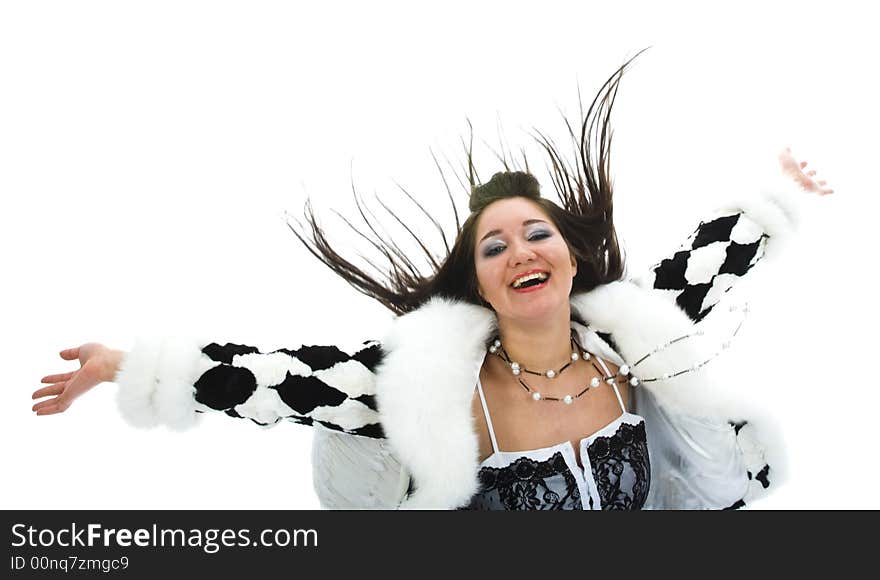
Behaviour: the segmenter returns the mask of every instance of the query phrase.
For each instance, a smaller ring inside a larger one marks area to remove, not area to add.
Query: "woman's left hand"
[[[819,195],[825,195],[833,193],[833,189],[826,187],[827,183],[825,180],[815,180],[816,170],[803,171],[809,163],[805,161],[798,162],[792,154],[790,148],[787,147],[780,153],[778,158],[783,172],[786,176],[791,178],[808,192],[815,193]]]

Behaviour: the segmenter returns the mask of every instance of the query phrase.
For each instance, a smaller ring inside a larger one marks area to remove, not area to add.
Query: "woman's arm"
[[[248,418],[263,426],[271,426],[286,418],[305,425],[319,425],[332,430],[375,438],[383,438],[375,403],[375,369],[383,357],[379,342],[366,341],[351,352],[346,352],[335,346],[304,346],[294,349],[283,349],[262,353],[255,347],[228,343],[223,345],[212,343],[201,348],[200,376],[193,383],[197,412],[209,410],[222,411],[233,417]]]
[[[702,221],[688,239],[673,255],[663,259],[653,266],[647,276],[638,280],[639,284],[661,291],[680,306],[694,322],[698,322],[708,314],[726,292],[756,264],[766,256],[771,247],[776,248],[798,225],[799,207],[808,195],[824,195],[833,193],[825,180],[816,180],[816,170],[806,170],[807,161],[798,162],[787,147],[778,156],[781,173],[765,185],[762,195],[734,202],[709,219]]]
[[[34,393],[33,398],[53,397],[34,405],[33,410],[39,415],[64,412],[79,395],[102,382],[115,382],[119,384],[118,402],[124,417],[135,426],[148,427],[163,424],[175,429],[184,429],[194,425],[200,413],[219,411],[236,418],[246,418],[264,426],[272,426],[284,419],[337,431],[375,438],[383,437],[374,399],[375,369],[383,355],[377,342],[365,342],[352,352],[346,352],[335,346],[305,346],[262,353],[257,347],[234,344],[201,343],[180,339],[138,340],[129,353],[111,349],[97,343],[90,343],[60,353],[67,361],[78,357],[82,366],[78,371],[45,377],[42,381],[55,383]]]

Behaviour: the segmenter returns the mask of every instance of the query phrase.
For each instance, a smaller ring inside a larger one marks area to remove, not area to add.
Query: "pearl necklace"
[[[633,388],[643,383],[668,380],[698,370],[710,362],[731,346],[732,341],[737,335],[749,312],[749,305],[745,303],[740,305],[732,305],[727,309],[731,313],[741,315],[733,331],[722,343],[720,349],[704,359],[685,368],[666,372],[654,377],[637,378],[630,373],[632,369],[678,342],[694,337],[704,337],[704,329],[699,328],[692,332],[672,339],[656,347],[633,363],[632,367],[622,363],[616,376],[603,377],[605,383],[612,385],[618,382],[617,377],[622,376]],[[545,396],[529,387],[521,377],[521,373],[524,372],[552,379],[556,377],[569,366],[581,358],[590,361],[599,375],[603,375],[593,360],[598,355],[592,355],[577,343],[574,330],[572,330],[572,343],[577,349],[573,348],[570,359],[557,372],[551,369],[543,372],[538,372],[523,368],[519,363],[512,361],[502,347],[500,340],[496,338],[489,347],[489,352],[498,356],[507,362],[519,383],[531,396],[534,401],[560,401],[569,405],[593,388],[599,387],[603,382],[597,377],[593,377],[588,386],[576,395],[566,395],[562,398]]]
[[[552,379],[555,378],[573,363],[579,360],[580,356],[577,349],[573,348],[569,359],[557,372],[551,369],[541,372],[533,371],[522,366],[517,362],[511,361],[509,356],[503,348],[500,339],[496,338],[493,343],[489,348],[489,352],[498,356],[507,362],[515,376],[519,376],[523,372]],[[574,347],[576,344],[572,331],[571,343]],[[584,356],[585,360],[589,359],[590,354],[584,351]],[[502,354],[498,354],[499,350]]]
[[[573,347],[570,359],[557,371],[550,369],[543,372],[532,371],[512,360],[503,348],[500,339],[496,338],[489,348],[489,352],[498,356],[507,363],[519,383],[531,396],[534,401],[561,401],[568,406],[593,388],[597,388],[603,383],[598,377],[593,377],[587,387],[575,395],[568,394],[560,398],[546,396],[528,386],[521,376],[522,372],[553,379],[557,377],[567,368],[580,359],[590,362],[599,375],[603,377],[603,373],[596,364],[593,356],[585,349],[578,344],[574,337],[574,331],[572,331],[571,343]],[[619,373],[625,376],[629,375],[629,368],[626,364],[619,366]],[[603,378],[608,385],[616,383],[616,376],[609,376]],[[634,377],[629,381],[632,386],[638,386],[638,379]]]

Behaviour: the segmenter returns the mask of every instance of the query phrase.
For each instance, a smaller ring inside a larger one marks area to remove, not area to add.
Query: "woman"
[[[468,151],[471,212],[442,261],[422,245],[433,271],[424,276],[398,246],[365,236],[389,261],[390,273],[381,281],[338,255],[329,244],[307,205],[308,232],[293,231],[313,254],[358,289],[400,315],[385,339],[345,352],[334,346],[307,346],[264,353],[251,346],[169,340],[138,344],[128,354],[93,342],[60,353],[65,360],[80,359],[79,371],[45,377],[34,398],[51,397],[32,407],[39,416],[65,411],[76,397],[102,381],[117,381],[121,411],[136,426],[190,427],[201,413],[214,410],[269,426],[286,419],[316,427],[313,461],[316,489],[326,507],[530,509],[722,508],[741,506],[778,480],[783,465],[769,419],[726,395],[703,365],[708,359],[689,338],[734,282],[751,269],[792,225],[797,195],[832,192],[786,150],[779,158],[787,183],[703,221],[685,246],[638,281],[623,280],[624,264],[613,225],[609,119],[619,81],[628,61],[603,85],[582,122],[577,165],[567,164],[548,138],[538,137],[549,157],[562,207],[540,197],[538,182],[528,171],[515,171],[502,156],[505,170],[479,186]],[[370,231],[379,236],[359,205]],[[600,151],[594,161],[594,139]]]

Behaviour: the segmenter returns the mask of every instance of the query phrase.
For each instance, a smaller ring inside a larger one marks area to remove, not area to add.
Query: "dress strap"
[[[618,401],[621,409],[623,413],[627,412],[621,396],[617,386],[616,381],[615,381],[611,383],[611,387],[612,386]],[[605,378],[612,377],[611,373],[609,369],[602,358],[594,355],[596,359],[597,359],[605,374]]]
[[[489,413],[487,404],[482,387],[480,379],[478,378],[477,386],[485,418],[488,428],[493,449],[493,452],[498,453],[499,451],[491,419]]]

